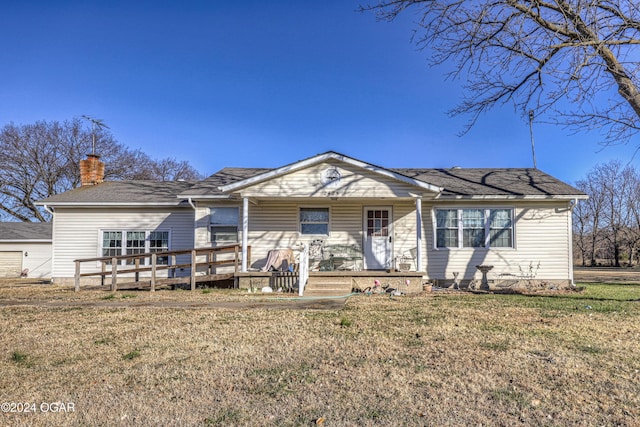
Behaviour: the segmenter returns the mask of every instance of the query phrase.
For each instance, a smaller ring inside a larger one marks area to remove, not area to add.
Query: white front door
[[[364,224],[364,247],[365,269],[374,270],[386,269],[391,268],[392,249],[391,214],[391,207],[366,207],[364,211],[363,226]]]

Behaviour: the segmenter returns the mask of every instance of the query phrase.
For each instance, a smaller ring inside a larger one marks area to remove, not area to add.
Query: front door
[[[391,268],[392,249],[391,216],[391,207],[366,207],[364,211],[363,226],[364,224],[364,245],[365,269],[374,270],[379,270]]]

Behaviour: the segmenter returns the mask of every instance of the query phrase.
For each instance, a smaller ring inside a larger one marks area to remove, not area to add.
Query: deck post
[[[176,256],[175,254],[171,254],[169,257],[169,261],[170,265],[176,265]],[[170,278],[175,278],[176,274],[176,272],[175,268],[169,268],[168,270],[168,274]]]
[[[151,275],[150,290],[151,292],[155,292],[156,277],[156,269],[157,257],[156,253],[152,253],[151,256]]]
[[[138,258],[136,258],[134,263],[135,267],[136,270],[138,270],[140,267],[140,259]],[[135,272],[135,282],[139,282],[139,271],[137,271]]]
[[[105,283],[104,283],[106,275],[106,263],[103,259],[101,262],[101,270],[103,274],[101,276],[101,286],[104,286]]]
[[[78,292],[80,289],[80,261],[76,260],[75,263],[75,292]]]
[[[117,257],[113,257],[112,260],[112,276],[111,291],[114,292],[117,290],[117,269],[118,261]]]
[[[242,273],[247,272],[247,258],[248,232],[249,216],[248,218],[249,201],[248,197],[243,197],[242,222],[242,262],[241,269]]]
[[[191,271],[190,280],[191,290],[195,292],[196,286],[196,271],[197,267],[196,263],[197,259],[196,254],[196,250],[192,248],[191,253]]]
[[[416,201],[416,249],[416,271],[422,271],[422,222],[422,198],[417,196]]]

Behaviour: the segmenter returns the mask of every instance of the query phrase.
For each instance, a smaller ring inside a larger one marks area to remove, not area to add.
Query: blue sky
[[[509,105],[485,115],[471,131],[460,138],[467,117],[449,118],[447,112],[461,99],[462,81],[446,81],[444,67],[428,68],[426,51],[418,51],[410,41],[414,18],[410,13],[391,23],[377,22],[373,14],[356,12],[359,1],[135,1],[68,1],[42,2],[25,0],[2,5],[0,26],[0,125],[33,123],[38,120],[63,120],[86,115],[103,119],[119,142],[157,158],[170,157],[186,160],[206,175],[228,166],[275,167],[331,150],[385,167],[532,167],[532,160],[528,121],[521,118]],[[534,123],[537,167],[572,184],[585,176],[594,165],[615,159],[638,165],[638,159],[632,159],[635,144],[601,149],[598,133],[571,135],[560,127]]]

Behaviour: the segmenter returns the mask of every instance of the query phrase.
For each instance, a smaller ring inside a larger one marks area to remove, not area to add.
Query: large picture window
[[[513,248],[513,210],[504,208],[499,209],[479,208],[468,209],[439,209],[435,210],[436,230],[436,248]]]
[[[160,252],[169,250],[169,231],[142,231],[138,230],[134,231],[120,230],[104,230],[102,233],[102,244],[101,253],[103,257],[111,257],[125,255],[133,255],[151,252]],[[157,264],[168,264],[168,258],[166,257],[158,257]],[[126,264],[134,264],[135,260],[127,260]],[[150,264],[149,258],[143,264]]]
[[[239,207],[215,207],[210,209],[210,221],[211,241],[214,246],[233,244],[238,243]]]
[[[329,235],[329,208],[300,208],[299,215],[300,229],[300,233],[306,235]]]

